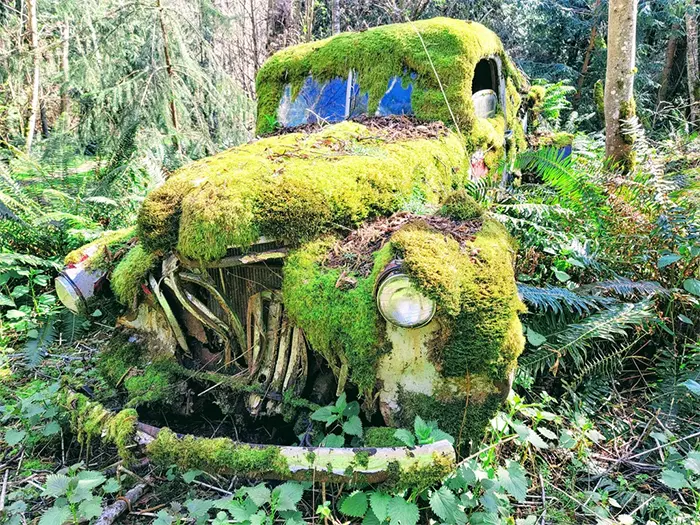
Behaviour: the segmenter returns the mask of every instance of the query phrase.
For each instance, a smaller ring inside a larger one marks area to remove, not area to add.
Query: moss
[[[370,455],[368,451],[361,451],[356,453],[355,458],[355,462],[357,466],[361,468],[365,468],[369,465],[369,461]]]
[[[123,459],[131,459],[132,455],[129,446],[133,444],[133,438],[135,434],[138,417],[136,410],[132,409],[124,409],[109,419],[105,426],[106,440],[116,446],[119,456]]]
[[[461,221],[465,221],[480,218],[484,212],[482,207],[463,189],[451,193],[443,202],[439,212],[440,216],[448,217],[454,220]]]
[[[378,448],[385,447],[402,447],[406,445],[394,436],[397,428],[387,427],[370,427],[365,430],[364,437],[364,443],[366,447],[374,447]]]
[[[161,403],[167,405],[177,404],[182,393],[180,388],[184,379],[183,369],[172,360],[163,358],[145,366],[143,372],[126,378],[123,384],[128,394],[130,407],[136,407],[147,404]]]
[[[136,227],[131,227],[117,230],[106,233],[93,241],[67,254],[64,260],[65,265],[74,265],[84,261],[88,268],[103,268],[107,265],[108,257],[124,246],[135,237]]]
[[[281,456],[279,447],[271,446],[252,447],[248,445],[237,443],[227,438],[199,438],[191,436],[179,437],[169,429],[162,429],[154,441],[148,445],[147,450],[150,459],[157,465],[166,468],[173,464],[184,470],[198,469],[214,474],[226,476],[257,474],[278,474],[289,475],[289,470],[285,459]]]
[[[400,493],[406,491],[413,495],[421,494],[428,490],[440,484],[448,475],[454,471],[455,466],[454,462],[449,458],[435,454],[433,458],[433,464],[429,465],[416,465],[406,470],[402,470],[397,462],[390,463],[387,470],[389,474],[388,479],[382,484],[380,488],[385,491],[392,493]]]
[[[594,90],[593,94],[594,104],[596,109],[596,113],[599,119],[603,122],[605,121],[605,101],[604,84],[603,80],[599,79],[594,85]]]
[[[117,384],[131,368],[140,364],[142,352],[138,344],[129,341],[129,337],[123,333],[118,333],[110,339],[110,340],[100,353],[97,362],[97,367],[100,374],[107,382],[113,386]]]
[[[446,377],[463,377],[467,374],[485,374],[497,382],[504,379],[516,366],[518,356],[525,346],[518,314],[525,310],[517,294],[513,270],[513,252],[512,239],[501,225],[492,219],[487,219],[474,240],[463,249],[455,240],[428,229],[406,229],[398,232],[392,239],[392,243],[403,256],[404,265],[419,287],[436,300],[444,315],[450,335],[444,348],[434,351],[436,366]]]
[[[539,116],[544,108],[544,104],[546,93],[546,87],[542,85],[533,85],[528,92],[526,99],[527,106],[535,117]]]
[[[277,121],[277,108],[287,85],[291,85],[292,95],[296,96],[309,74],[320,83],[339,77],[346,78],[350,69],[356,73],[361,92],[368,93],[368,114],[374,113],[392,78],[411,72],[416,74],[412,96],[412,108],[419,119],[430,121],[442,121],[450,125],[454,124],[450,110],[462,132],[469,132],[475,120],[472,98],[472,83],[476,65],[481,58],[497,56],[502,60],[506,76],[514,81],[518,88],[521,82],[520,75],[505,54],[502,44],[496,34],[480,24],[444,18],[383,26],[358,33],[344,33],[325,40],[290,47],[273,55],[260,70],[257,77],[258,115],[257,131],[262,134],[272,131],[271,125]],[[427,60],[425,48],[429,50],[431,60]],[[445,91],[443,95],[436,73]]]
[[[285,278],[283,284],[283,299],[290,319],[303,329],[312,348],[327,360],[338,376],[343,363],[347,363],[350,373],[350,380],[357,385],[364,394],[369,394],[374,387],[377,362],[380,356],[388,350],[374,299],[374,288],[378,275],[394,256],[389,245],[375,254],[374,269],[368,277],[357,277],[357,285],[348,291],[336,286],[343,268],[332,269],[324,268],[321,264],[334,240],[328,237],[311,243],[289,255],[285,265]]]
[[[113,292],[120,303],[127,305],[133,304],[141,291],[141,286],[145,281],[150,270],[155,266],[157,259],[153,253],[146,251],[142,245],[135,245],[125,256],[116,267],[110,280],[110,284]]]
[[[149,194],[139,214],[138,233],[144,248],[158,254],[176,248],[182,255],[199,260],[214,260],[224,256],[230,247],[247,247],[263,235],[296,243],[316,238],[322,231],[355,226],[370,217],[389,214],[400,209],[419,189],[428,203],[437,204],[453,189],[463,185],[467,172],[468,158],[457,134],[449,133],[440,138],[388,141],[378,132],[356,123],[343,122],[313,134],[295,133],[261,140],[194,163],[177,172],[162,186]]]
[[[574,135],[570,133],[564,132],[558,132],[538,137],[538,144],[543,147],[548,147],[563,148],[569,146],[573,143]]]
[[[634,98],[633,98],[628,101],[623,101],[620,106],[620,125],[623,129],[628,125],[624,122],[636,116],[636,102]],[[629,145],[634,144],[636,138],[634,133],[622,133],[622,137],[624,142]]]

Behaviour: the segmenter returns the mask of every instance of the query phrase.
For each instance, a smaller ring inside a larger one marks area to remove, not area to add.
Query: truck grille
[[[283,260],[278,259],[260,263],[225,268],[212,268],[207,270],[219,290],[224,296],[241,322],[245,327],[248,300],[254,294],[267,290],[279,290],[282,286],[282,278]],[[246,253],[259,253],[283,247],[280,243],[270,242],[257,244],[250,248]],[[207,306],[220,318],[225,318],[224,313],[214,299],[209,295]],[[241,255],[241,250],[231,250],[229,256]]]

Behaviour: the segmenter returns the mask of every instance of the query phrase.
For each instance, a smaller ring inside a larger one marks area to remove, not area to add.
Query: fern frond
[[[644,298],[648,298],[655,295],[662,296],[668,296],[671,292],[655,281],[635,281],[625,278],[618,278],[614,280],[603,281],[582,287],[589,290],[593,293],[611,294],[628,299]]]
[[[581,315],[588,314],[614,302],[612,299],[598,296],[578,294],[566,288],[556,287],[549,285],[542,287],[537,287],[519,283],[518,288],[519,295],[524,302],[538,310],[545,311],[551,311],[555,313],[562,313],[566,310],[573,313],[577,313]]]
[[[31,255],[17,253],[11,252],[13,253],[0,253],[0,265],[10,266],[13,265],[24,265],[38,267],[50,268],[58,270],[62,269],[62,265],[57,262]]]
[[[39,330],[38,337],[27,340],[22,350],[25,363],[29,368],[36,368],[46,354],[48,346],[52,344],[55,339],[56,333],[55,327],[56,317],[49,317]]]

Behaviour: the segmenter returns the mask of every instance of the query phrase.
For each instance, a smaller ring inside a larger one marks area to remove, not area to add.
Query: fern
[[[53,342],[56,336],[56,332],[55,328],[56,318],[51,315],[40,328],[37,337],[28,339],[23,348],[22,352],[26,366],[30,368],[36,368],[47,353],[47,349]]]
[[[598,293],[611,294],[628,299],[648,298],[655,295],[662,296],[666,296],[670,295],[670,291],[654,281],[635,281],[625,278],[618,278],[614,280],[603,281],[582,287],[589,290],[593,293]]]
[[[0,265],[10,266],[11,265],[24,265],[38,267],[50,268],[58,270],[62,269],[62,265],[54,261],[42,258],[32,255],[13,253],[0,253]]]
[[[576,293],[566,288],[556,287],[549,285],[542,287],[537,287],[518,283],[518,292],[523,301],[537,310],[546,311],[551,311],[555,313],[563,313],[566,309],[568,312],[577,313],[581,315],[590,313],[595,310],[599,310],[603,306],[611,304],[614,301],[608,298],[590,295],[584,295]]]

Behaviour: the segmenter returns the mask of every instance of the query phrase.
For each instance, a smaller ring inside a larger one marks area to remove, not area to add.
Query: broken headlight
[[[377,289],[376,298],[378,308],[382,316],[388,321],[398,326],[406,328],[417,328],[425,325],[430,322],[436,311],[436,303],[419,291],[406,274],[401,271],[399,266],[390,271],[386,272]]]

